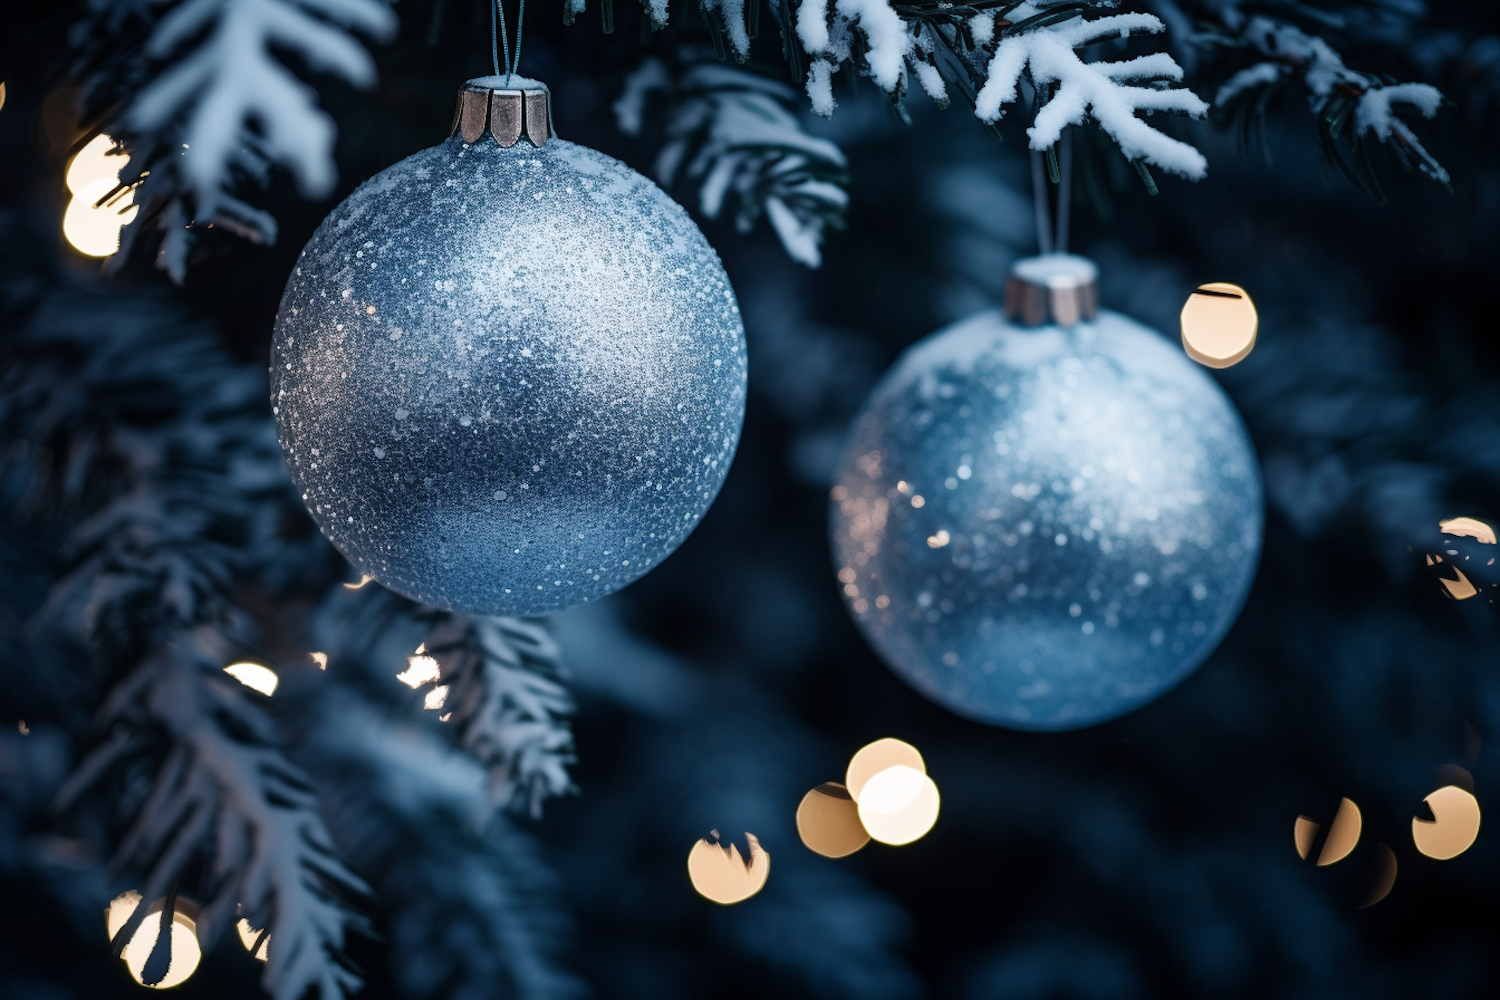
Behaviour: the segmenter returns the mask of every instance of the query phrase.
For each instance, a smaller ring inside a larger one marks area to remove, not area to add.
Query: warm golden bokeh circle
[[[751,858],[747,861],[742,858],[736,845],[731,843],[728,847],[702,838],[693,846],[687,861],[688,873],[694,889],[705,898],[722,905],[730,905],[744,901],[759,892],[769,876],[770,857],[753,834],[745,833]]]
[[[891,767],[900,765],[925,773],[925,763],[920,753],[910,744],[894,738],[882,738],[867,745],[855,753],[848,766],[844,784],[853,800],[859,802],[864,785],[877,774]]]
[[[1189,356],[1205,366],[1216,368],[1229,367],[1244,359],[1254,347],[1258,330],[1258,316],[1253,302],[1243,288],[1226,282],[1213,282],[1201,286],[1190,295],[1181,312],[1182,343]]]
[[[796,824],[803,843],[811,850],[826,857],[839,858],[854,854],[869,842],[870,837],[861,822],[857,806],[844,785],[834,782],[827,782],[809,791],[804,797],[796,812]]]

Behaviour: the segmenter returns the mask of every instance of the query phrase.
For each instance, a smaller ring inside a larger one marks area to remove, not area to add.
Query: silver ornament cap
[[[540,81],[512,74],[481,77],[468,80],[459,91],[450,136],[460,135],[465,143],[472,145],[488,133],[500,147],[511,148],[524,137],[535,147],[540,147],[556,136],[550,104],[550,89]]]
[[[1099,312],[1097,282],[1099,268],[1093,261],[1083,256],[1063,253],[1051,253],[1017,260],[1012,266],[1007,283],[1005,310],[1006,317],[1022,326],[1033,327],[1052,325],[1065,328],[1096,318]]]

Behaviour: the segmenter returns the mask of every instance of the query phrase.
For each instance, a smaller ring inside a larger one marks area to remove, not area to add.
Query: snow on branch
[[[1167,87],[1182,80],[1182,70],[1172,58],[1162,52],[1116,62],[1084,62],[1076,50],[1097,41],[1165,30],[1162,22],[1150,14],[1128,13],[1087,20],[1080,17],[1002,37],[989,64],[986,80],[976,99],[975,115],[990,124],[1002,117],[1004,105],[1019,100],[1022,73],[1029,71],[1031,81],[1041,94],[1040,108],[1028,133],[1031,148],[1043,151],[1057,142],[1066,126],[1080,124],[1090,115],[1117,143],[1127,159],[1141,160],[1195,181],[1206,175],[1207,161],[1198,150],[1153,128],[1136,116],[1137,111],[1181,112],[1197,118],[1205,117],[1209,106],[1189,90]],[[1036,14],[1024,5],[1010,16],[1019,18]]]
[[[614,110],[620,128],[631,135],[642,132],[646,100],[657,91],[667,94],[671,103],[665,127],[665,142],[656,160],[655,177],[669,190],[695,184],[699,211],[708,218],[718,218],[734,202],[736,229],[747,233],[764,214],[790,257],[811,268],[821,264],[821,246],[826,228],[841,228],[848,203],[845,156],[835,143],[807,134],[789,107],[795,92],[781,83],[747,72],[715,64],[694,65],[674,81],[661,62],[650,58],[630,76]]]
[[[1204,42],[1249,50],[1261,59],[1233,74],[1221,86],[1215,98],[1216,107],[1228,106],[1270,88],[1300,82],[1308,91],[1309,107],[1331,139],[1338,139],[1351,117],[1355,139],[1371,135],[1391,149],[1404,164],[1412,163],[1426,175],[1445,186],[1451,180],[1446,169],[1427,151],[1410,127],[1394,113],[1397,104],[1411,108],[1429,120],[1435,116],[1444,98],[1436,88],[1424,83],[1389,83],[1376,76],[1351,70],[1331,44],[1294,26],[1265,16],[1256,16],[1245,21],[1235,36],[1205,35]],[[1362,179],[1368,187],[1371,178]]]
[[[1178,87],[1184,71],[1163,52],[1115,62],[1087,62],[1077,51],[1096,43],[1166,30],[1162,20],[1142,12],[1087,18],[1083,6],[1113,6],[1100,0],[1083,4],[1003,1],[983,9],[936,0],[801,0],[796,13],[795,38],[811,59],[805,85],[814,112],[827,116],[835,110],[832,77],[847,63],[875,82],[907,118],[902,102],[910,76],[942,108],[951,103],[950,83],[974,106],[976,116],[992,128],[1009,105],[1023,98],[1022,80],[1038,96],[1036,117],[1028,132],[1032,149],[1048,149],[1058,141],[1064,128],[1092,119],[1118,143],[1125,156],[1195,180],[1206,175],[1207,161],[1197,149],[1146,124],[1136,113],[1173,112],[1204,118],[1209,106],[1189,90]]]
[[[490,801],[496,808],[521,808],[539,818],[543,800],[575,790],[567,768],[575,761],[572,732],[567,723],[574,711],[573,698],[564,683],[560,649],[542,623],[514,618],[450,614],[441,619],[423,645],[439,666],[442,683],[449,688],[443,706],[462,746],[488,771]]]
[[[190,243],[189,226],[217,225],[258,242],[275,241],[275,219],[234,196],[246,181],[264,182],[272,165],[289,168],[305,196],[320,197],[331,191],[336,178],[332,154],[335,131],[331,118],[316,105],[316,92],[290,71],[284,60],[291,56],[310,69],[364,89],[374,83],[374,63],[356,35],[385,40],[395,33],[396,17],[384,0],[182,0],[153,22],[146,6],[137,10],[147,21],[143,44],[122,61],[118,55],[97,58],[92,54],[119,44],[111,30],[122,17],[107,0],[91,0],[89,14],[76,37],[89,78],[89,104],[120,107],[105,131],[124,142],[131,158],[121,172],[121,185],[140,187],[135,201],[144,208],[122,236],[121,262],[141,229],[158,228],[163,234],[158,263],[179,283],[184,277]]]
[[[267,565],[288,558],[305,575],[309,560],[289,552],[280,536],[295,496],[289,489],[266,406],[263,374],[233,361],[203,325],[186,322],[176,307],[154,294],[119,295],[78,280],[40,277],[46,291],[4,344],[0,429],[13,441],[11,477],[32,465],[26,489],[71,523],[46,603],[27,626],[84,679],[106,691],[95,719],[100,738],[59,794],[60,808],[84,797],[113,799],[128,828],[116,851],[116,865],[140,873],[143,897],[157,899],[176,886],[205,904],[197,927],[206,947],[243,913],[273,935],[264,981],[278,1000],[298,1000],[314,987],[327,1000],[353,992],[360,983],[341,958],[346,931],[363,924],[348,902],[364,888],[335,856],[311,783],[287,758],[265,713],[245,688],[224,674],[231,634],[241,638],[249,621],[232,600],[239,584],[274,578]]]
[[[96,720],[97,728],[112,735],[88,756],[60,792],[58,808],[66,808],[117,770],[151,771],[149,794],[138,804],[114,865],[145,873],[140,892],[147,901],[165,895],[181,882],[197,886],[203,903],[197,928],[206,950],[240,915],[270,932],[264,985],[276,1000],[297,1000],[314,987],[325,1000],[350,995],[362,985],[359,977],[341,958],[347,929],[364,925],[349,903],[369,891],[339,860],[318,809],[318,800],[307,777],[287,760],[263,711],[251,704],[244,688],[221,672],[226,646],[214,629],[204,625],[146,656],[131,674],[112,689]],[[116,940],[128,941],[147,911],[139,906]]]
[[[571,936],[557,881],[534,839],[506,816],[492,810],[484,766],[467,754],[459,753],[433,728],[367,700],[372,690],[331,671],[312,725],[300,736],[299,752],[317,771],[341,776],[323,795],[342,848],[360,871],[367,872],[390,916],[386,931],[390,973],[401,995],[421,1000],[432,998],[559,1000],[585,995],[582,985],[563,968],[562,956]],[[370,677],[380,673],[378,661],[358,662],[362,657],[391,647],[388,636],[373,643],[355,642],[363,651],[342,650],[332,661]]]

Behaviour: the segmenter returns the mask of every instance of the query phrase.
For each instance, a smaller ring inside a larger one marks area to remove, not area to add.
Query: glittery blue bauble
[[[1160,335],[1115,313],[1072,328],[1017,329],[990,312],[943,330],[911,348],[881,382],[855,423],[833,492],[831,531],[844,598],[861,630],[894,671],[924,695],[960,715],[999,726],[1036,730],[1076,729],[1129,712],[1178,684],[1213,650],[1238,614],[1257,566],[1262,532],[1262,497],[1256,459],[1239,416],[1212,378]]]
[[[402,595],[438,607],[493,614],[537,613],[598,598],[630,583],[668,556],[692,530],[721,488],[737,444],[745,406],[745,343],[739,310],[722,264],[684,210],[644,177],[601,153],[556,138],[537,149],[525,141],[504,149],[487,137],[471,146],[456,137],[398,163],[362,185],[325,220],[302,253],[282,299],[272,351],[272,392],[281,441],[295,485],[322,531],[359,570]]]

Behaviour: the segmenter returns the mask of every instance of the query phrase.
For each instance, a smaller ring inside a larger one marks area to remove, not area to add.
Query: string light
[[[144,969],[159,937],[161,924],[160,915],[167,904],[165,899],[158,900],[150,905],[144,918],[123,950],[122,957],[131,976],[139,984],[155,989],[168,989],[184,983],[195,971],[201,960],[201,950],[196,934],[195,905],[179,897],[173,908],[169,945],[170,957],[165,976],[157,983],[147,983],[144,979]],[[112,941],[125,925],[143,900],[139,892],[133,890],[122,894],[111,901],[106,911],[106,923],[109,937]]]
[[[79,253],[93,257],[107,257],[118,251],[120,230],[134,218],[139,208],[133,204],[133,190],[127,190],[105,205],[96,204],[118,185],[117,174],[125,159],[111,154],[115,141],[102,133],[90,141],[70,161],[65,177],[66,184],[73,197],[65,212],[63,226],[65,238]]]
[[[263,962],[268,961],[268,951],[270,935],[252,927],[247,919],[241,918],[236,925],[239,938],[246,950],[253,952],[253,957]],[[256,947],[256,940],[260,940],[260,946]]]
[[[750,855],[748,862],[742,858],[736,845],[731,843],[727,848],[720,844],[718,831],[711,831],[712,841],[702,838],[694,844],[687,861],[689,877],[694,889],[705,898],[722,905],[731,905],[752,897],[762,889],[769,875],[770,857],[753,834],[745,833]]]
[[[414,689],[431,682],[441,679],[441,670],[438,661],[426,652],[425,642],[417,648],[414,654],[408,658],[408,668],[395,676],[399,681]]]
[[[934,825],[940,809],[940,797],[935,783],[923,772],[904,765],[897,765],[883,770],[866,782],[858,802],[859,819],[871,838],[888,845],[899,846],[911,843],[925,835]]]
[[[1362,827],[1362,817],[1357,805],[1347,798],[1342,798],[1315,864],[1321,867],[1333,864],[1347,857],[1358,844]],[[1309,857],[1320,825],[1309,817],[1299,815],[1294,824],[1294,841],[1298,855],[1305,860]]]
[[[1417,850],[1425,856],[1438,860],[1450,860],[1467,851],[1477,839],[1481,820],[1481,814],[1478,802],[1473,794],[1455,785],[1445,785],[1424,798],[1434,817],[1433,821],[1416,817],[1412,818],[1412,837]]]
[[[845,785],[852,799],[858,803],[865,784],[877,774],[893,766],[902,765],[916,770],[925,774],[925,764],[919,752],[910,744],[894,738],[884,738],[866,745],[854,754],[846,770]]]
[[[807,792],[799,805],[795,818],[800,838],[809,849],[825,857],[838,858],[853,854],[865,846],[871,838],[860,820],[857,806],[844,785],[834,782],[827,782]]]
[[[1196,361],[1208,367],[1226,368],[1244,359],[1254,347],[1258,328],[1258,316],[1252,300],[1242,287],[1228,283],[1214,282],[1199,286],[1189,297],[1180,314],[1182,343],[1187,354]]]
[[[224,671],[246,686],[267,696],[272,696],[279,683],[279,677],[274,671],[260,664],[251,662],[238,662],[225,667]]]

